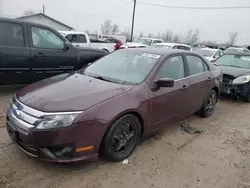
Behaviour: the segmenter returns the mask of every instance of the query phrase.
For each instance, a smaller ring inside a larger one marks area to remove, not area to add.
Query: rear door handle
[[[183,86],[181,89],[183,90],[187,89],[188,86],[184,85]]]

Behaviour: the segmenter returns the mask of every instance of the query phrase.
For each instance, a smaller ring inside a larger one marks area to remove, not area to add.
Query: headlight
[[[62,128],[66,127],[71,126],[73,122],[79,114],[68,114],[66,115],[61,115],[47,116],[42,120],[41,120],[36,128],[39,129],[49,129]]]
[[[236,84],[234,85],[247,83],[250,81],[250,76],[248,75],[246,76],[242,76],[237,78],[233,80],[232,84]]]

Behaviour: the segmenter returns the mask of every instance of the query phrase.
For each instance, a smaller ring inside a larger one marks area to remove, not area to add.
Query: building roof
[[[57,23],[62,25],[72,30],[73,29],[75,29],[70,26],[63,23],[59,21],[54,19],[54,18],[48,16],[42,13],[35,13],[37,14],[32,14],[25,16],[15,18],[17,19],[21,19],[19,20],[23,19],[36,16],[42,16],[47,18],[55,22],[57,22]]]

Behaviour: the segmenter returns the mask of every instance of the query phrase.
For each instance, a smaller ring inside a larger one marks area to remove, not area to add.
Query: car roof
[[[185,50],[173,49],[163,48],[147,47],[144,47],[140,48],[132,48],[122,49],[120,50],[127,51],[132,51],[140,53],[148,53],[155,54],[159,55],[166,56],[178,53],[193,54],[197,55],[201,56],[200,55],[194,52],[187,51]]]
[[[216,49],[208,48],[202,48],[199,50],[208,50],[216,52],[216,51],[220,51],[220,49]]]
[[[250,53],[234,52],[229,52],[231,53],[226,53],[222,56],[227,55],[235,55],[246,56],[250,56]]]
[[[58,31],[59,33],[70,34],[82,34],[86,35],[88,34],[84,32],[72,31]]]
[[[180,45],[188,47],[192,48],[191,47],[191,46],[185,44],[177,43],[157,43],[153,45],[166,45],[171,46],[176,45]]]
[[[156,38],[152,38],[140,37],[136,38],[139,39],[144,39],[155,40],[159,40],[164,41],[162,39]]]
[[[246,49],[248,48],[242,47],[229,47],[226,49]]]

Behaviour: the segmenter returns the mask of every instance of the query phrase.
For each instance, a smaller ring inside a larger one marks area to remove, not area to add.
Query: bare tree
[[[232,46],[235,44],[236,39],[238,36],[238,32],[230,32],[229,35],[229,45]]]
[[[181,36],[178,34],[174,34],[172,40],[172,42],[179,43],[181,40]]]
[[[112,27],[112,29],[111,33],[114,35],[118,33],[119,31],[119,25],[118,24],[114,24]]]
[[[193,45],[198,43],[200,34],[200,32],[197,28],[194,32],[193,31],[190,39],[189,44]]]
[[[23,15],[26,16],[31,15],[37,13],[35,11],[31,10],[26,10],[28,11],[24,11]]]
[[[90,34],[90,31],[89,30],[85,30],[85,33]]]
[[[109,35],[107,34],[111,34],[112,30],[112,21],[110,20],[106,20],[101,26],[101,30],[102,34]]]
[[[173,32],[169,30],[167,30],[162,36],[163,40],[167,42],[172,42],[173,34]]]
[[[143,37],[143,31],[141,31],[139,36],[142,37]]]
[[[148,38],[152,38],[153,35],[150,33],[148,34]]]
[[[121,35],[126,37],[126,39],[127,43],[128,41],[131,42],[130,36],[131,38],[130,33],[130,28],[125,28],[123,32],[119,33]]]

